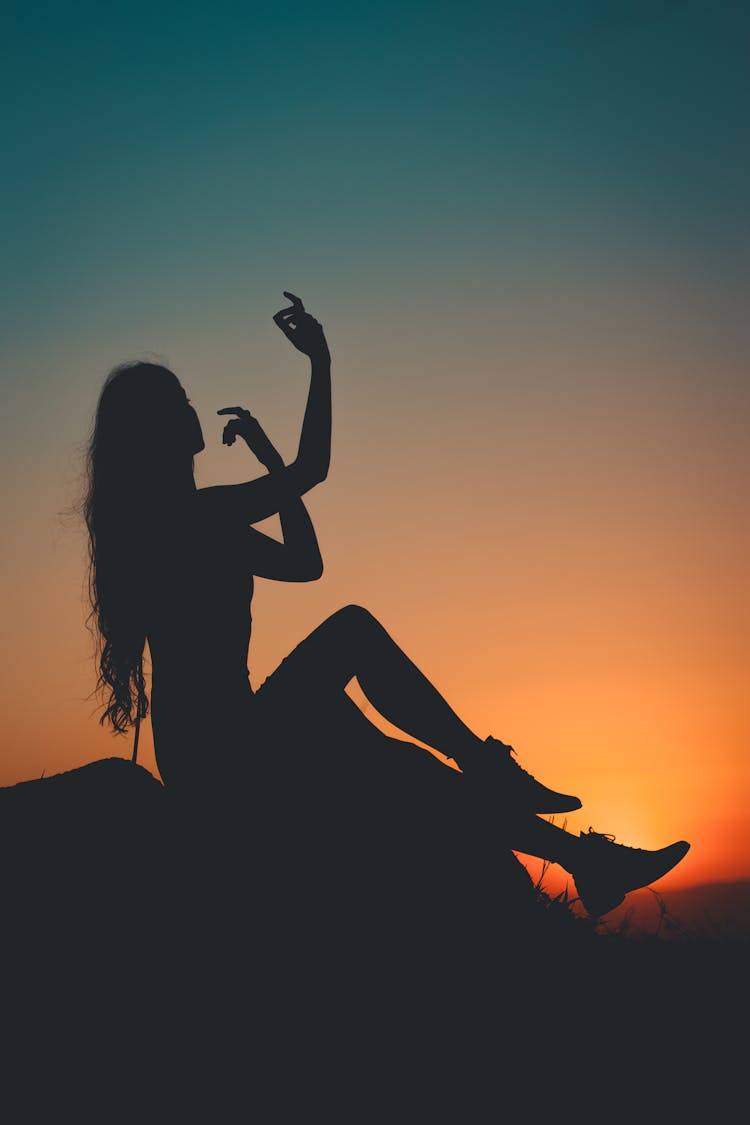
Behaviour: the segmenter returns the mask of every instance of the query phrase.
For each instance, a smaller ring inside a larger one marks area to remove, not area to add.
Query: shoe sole
[[[528,811],[541,815],[570,812],[576,811],[582,807],[582,803],[579,799],[575,803],[569,801],[565,804],[559,804],[555,807],[535,808]]]
[[[682,860],[690,849],[690,844],[685,841],[680,841],[662,850],[672,852],[673,856],[668,863],[664,864],[661,870],[646,882],[640,883],[625,887],[620,887],[611,899],[598,899],[594,896],[581,894],[580,890],[577,886],[579,900],[589,915],[593,918],[599,918],[615,909],[624,902],[626,895],[632,891],[649,887],[667,874]]]

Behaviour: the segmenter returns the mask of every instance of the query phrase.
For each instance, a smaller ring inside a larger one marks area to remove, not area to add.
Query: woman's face
[[[193,445],[192,451],[194,455],[200,453],[205,447],[205,443],[199,419],[194,408],[189,403],[189,408],[191,420]]]
[[[185,404],[187,420],[187,431],[191,447],[191,453],[194,455],[199,453],[205,449],[205,443],[199,419],[195,410],[185,394]]]

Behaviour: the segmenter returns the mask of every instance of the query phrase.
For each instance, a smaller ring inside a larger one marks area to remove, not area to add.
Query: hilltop
[[[562,899],[550,899],[511,852],[499,852],[489,864],[478,855],[474,871],[435,861],[434,840],[414,838],[407,805],[391,808],[384,824],[377,807],[368,822],[360,805],[340,810],[320,806],[307,789],[282,804],[207,800],[187,810],[173,806],[159,781],[141,767],[115,757],[62,774],[0,789],[0,831],[4,848],[4,952],[17,992],[6,989],[7,1011],[44,1013],[35,1026],[60,1035],[71,1011],[87,1014],[88,1030],[110,1049],[144,1041],[166,1067],[165,1050],[208,1066],[250,1051],[262,1070],[308,1063],[321,1080],[320,1066],[369,1070],[378,1056],[412,1074],[444,1056],[453,1066],[489,1066],[476,1081],[492,1079],[488,1098],[501,1097],[501,1085],[526,1081],[535,1060],[563,1081],[570,1068],[585,1063],[590,1091],[644,1066],[659,1074],[700,1056],[703,1076],[731,1063],[734,1042],[725,1030],[743,1015],[747,999],[746,946],[683,930],[680,941],[593,924]]]

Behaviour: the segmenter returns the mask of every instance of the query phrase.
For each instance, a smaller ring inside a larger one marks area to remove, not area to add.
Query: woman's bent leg
[[[291,676],[307,695],[328,694],[333,689],[343,690],[355,678],[369,701],[382,717],[409,736],[456,760],[482,747],[483,742],[457,715],[433,685],[370,612],[356,605],[349,605],[330,616],[297,646],[268,681],[269,687],[277,676],[284,679]]]
[[[519,767],[512,755],[512,748],[492,738],[483,741],[464,723],[432,684],[368,610],[351,604],[335,613],[302,641],[267,682],[270,690],[274,681],[292,686],[294,691],[285,693],[290,700],[304,692],[330,699],[331,690],[342,691],[355,676],[365,696],[382,717],[407,735],[457,762],[461,769],[473,774],[480,785],[501,790],[527,812],[548,813],[571,811],[581,806],[579,798],[549,789]]]

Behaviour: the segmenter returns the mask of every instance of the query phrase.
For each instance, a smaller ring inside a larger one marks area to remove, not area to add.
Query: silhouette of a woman
[[[242,437],[266,473],[246,483],[197,489],[192,460],[204,447],[201,424],[177,377],[166,367],[141,361],[117,366],[103,383],[88,453],[88,492],[84,509],[89,535],[92,616],[99,640],[98,687],[107,697],[100,721],[122,733],[147,713],[150,704],[141,662],[147,641],[152,663],[151,716],[157,764],[166,789],[188,802],[217,781],[231,786],[277,756],[303,730],[305,743],[334,747],[345,741],[350,762],[362,747],[376,746],[380,735],[343,689],[355,678],[374,710],[410,737],[454,760],[461,769],[448,768],[434,756],[408,743],[427,776],[453,788],[458,798],[492,787],[493,800],[509,826],[512,850],[558,863],[574,877],[576,888],[586,911],[595,916],[610,912],[628,892],[660,878],[689,851],[683,840],[655,852],[615,845],[612,838],[590,830],[576,837],[543,819],[542,815],[577,810],[581,800],[543,786],[517,763],[512,748],[494,738],[479,738],[367,610],[352,604],[334,613],[298,645],[256,692],[249,683],[248,652],[254,575],[285,582],[306,582],[320,578],[324,566],[312,522],[302,497],[328,476],[331,446],[331,358],[323,327],[304,308],[302,300],[288,292],[289,305],[273,319],[291,344],[311,361],[310,385],[296,459],[286,466],[258,421],[242,406],[224,407],[218,413],[229,416],[222,437],[229,446]],[[283,539],[281,543],[257,530],[253,525],[278,513]],[[392,761],[362,748],[362,769],[393,769]],[[343,763],[334,753],[331,770]]]

